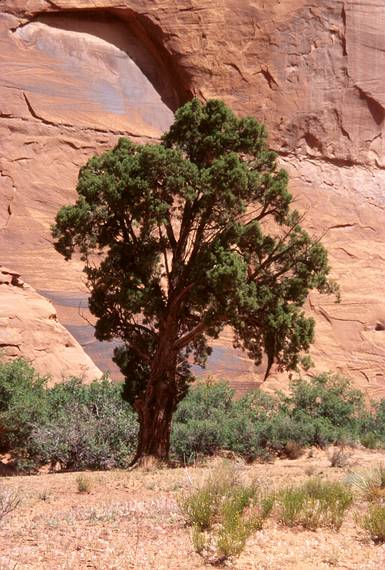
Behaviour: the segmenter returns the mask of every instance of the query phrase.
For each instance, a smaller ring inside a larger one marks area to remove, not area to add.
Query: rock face
[[[80,292],[82,288],[79,263],[66,264],[52,249],[48,229],[59,206],[74,199],[77,170],[91,154],[112,145],[122,133],[147,141],[158,137],[172,119],[172,111],[193,94],[202,98],[221,97],[241,114],[252,114],[267,124],[273,145],[291,174],[291,186],[311,232],[323,238],[329,250],[333,272],[341,284],[342,304],[312,294],[308,306],[317,319],[317,340],[312,354],[318,369],[340,370],[375,396],[384,396],[385,322],[384,278],[385,272],[385,160],[383,150],[385,110],[385,0],[243,0],[92,0],[1,0],[0,9],[0,228],[1,260],[23,274],[34,287],[53,292]]]
[[[53,382],[60,381],[67,376],[82,376],[86,382],[101,377],[101,372],[84,352],[80,345],[58,321],[54,306],[20,279],[20,275],[0,265],[0,354],[2,358],[10,359],[22,356],[27,358],[40,373],[50,375]]]

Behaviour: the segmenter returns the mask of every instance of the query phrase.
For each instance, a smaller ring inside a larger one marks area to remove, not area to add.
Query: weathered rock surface
[[[101,372],[84,352],[80,345],[58,321],[56,312],[52,304],[21,280],[19,274],[0,265],[0,358],[13,359],[24,355],[40,373],[49,375],[54,382],[73,375],[82,377],[86,381],[90,381],[101,376]]]
[[[385,395],[384,361],[385,357],[385,235],[384,220],[385,198],[384,122],[385,118],[385,0],[214,0],[41,0],[1,0],[0,28],[0,249],[2,262],[15,268],[37,289],[67,293],[83,291],[79,263],[66,264],[52,249],[48,229],[59,206],[74,199],[77,172],[88,156],[113,144],[121,133],[147,140],[156,138],[171,120],[171,111],[192,94],[205,98],[222,96],[237,112],[253,114],[267,123],[273,145],[279,152],[292,177],[292,189],[306,215],[306,224],[315,235],[324,235],[334,273],[341,285],[342,303],[312,295],[308,306],[317,318],[317,340],[312,353],[319,369],[341,370],[374,395]]]

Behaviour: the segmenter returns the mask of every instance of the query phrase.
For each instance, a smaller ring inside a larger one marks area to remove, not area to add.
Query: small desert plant
[[[329,455],[330,466],[334,468],[342,468],[347,466],[349,459],[349,454],[345,451],[343,446],[337,448],[332,451],[331,455]]]
[[[369,509],[366,515],[364,515],[360,522],[362,527],[368,532],[373,540],[377,542],[385,542],[385,507],[377,504],[369,505]]]
[[[297,459],[302,456],[304,452],[303,447],[298,443],[294,441],[290,440],[286,443],[284,450],[284,453],[286,457],[293,460]]]
[[[0,521],[7,515],[13,511],[19,506],[20,502],[20,496],[17,491],[3,490],[0,493]]]
[[[380,439],[375,432],[369,432],[368,433],[362,434],[360,437],[360,442],[365,448],[373,450],[377,449],[382,446]]]
[[[364,473],[352,473],[347,477],[346,482],[366,500],[372,502],[385,499],[385,464],[381,464]]]
[[[319,527],[331,527],[337,530],[341,527],[345,513],[352,503],[353,499],[351,491],[344,485],[340,483],[334,483],[326,482],[316,479],[310,479],[302,485],[297,487],[291,487],[284,489],[280,492],[278,500],[279,508],[279,518],[281,522],[287,526],[291,526],[300,525],[309,529],[314,530]]]
[[[44,501],[48,501],[49,499],[49,493],[47,489],[45,489],[40,492],[39,492],[38,496],[39,500]]]
[[[255,483],[248,484],[240,481],[234,467],[226,462],[210,473],[209,477],[197,488],[192,490],[180,498],[179,503],[180,508],[188,524],[192,526],[192,539],[195,550],[211,562],[218,563],[240,555],[244,548],[247,540],[252,533],[262,528],[263,522],[271,512],[273,505],[273,498],[263,495]]]
[[[302,487],[289,487],[282,490],[279,494],[279,506],[280,510],[279,519],[284,525],[290,527],[294,526],[298,523],[303,507],[306,498],[305,493]]]
[[[76,478],[78,492],[83,494],[87,493],[88,495],[91,491],[91,480],[83,474],[81,474]]]

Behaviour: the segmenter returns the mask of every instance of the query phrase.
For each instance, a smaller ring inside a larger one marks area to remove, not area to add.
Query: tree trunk
[[[177,353],[172,347],[173,343],[167,342],[161,344],[153,361],[149,381],[144,395],[135,402],[134,406],[138,414],[139,426],[138,446],[132,465],[136,463],[143,463],[148,457],[158,461],[163,461],[168,459],[169,454],[171,426],[173,414],[176,408],[176,371]]]

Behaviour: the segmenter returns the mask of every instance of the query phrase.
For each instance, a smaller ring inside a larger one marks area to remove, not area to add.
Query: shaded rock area
[[[2,0],[0,10],[0,260],[21,273],[38,290],[75,295],[85,291],[79,262],[65,263],[53,250],[48,229],[59,206],[74,200],[77,171],[89,156],[111,146],[124,133],[140,141],[155,141],[172,120],[172,111],[193,94],[202,98],[221,97],[240,114],[252,114],[267,124],[273,145],[291,176],[291,187],[300,209],[306,213],[305,225],[315,236],[321,236],[329,249],[332,268],[341,285],[342,302],[336,306],[333,300],[311,295],[308,307],[317,320],[317,337],[312,353],[317,370],[338,370],[374,396],[384,396],[385,322],[385,238],[384,219],[385,197],[384,125],[385,115],[385,0],[244,0],[92,0]],[[258,381],[261,374],[248,363],[242,378]],[[239,375],[238,368],[217,366],[219,375]],[[224,335],[219,348],[230,352],[231,339]],[[275,375],[267,383],[271,388],[281,383],[283,377]],[[75,322],[62,311],[67,326],[83,326]]]
[[[0,354],[1,358],[13,359],[22,356],[28,359],[35,368],[42,374],[50,374],[52,382],[60,381],[64,378],[71,376],[80,376],[86,381],[90,381],[101,376],[101,372],[85,353],[80,345],[58,321],[56,311],[51,303],[22,281],[19,274],[0,265]]]

